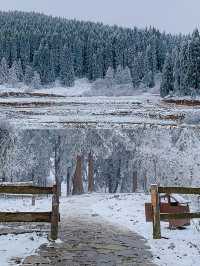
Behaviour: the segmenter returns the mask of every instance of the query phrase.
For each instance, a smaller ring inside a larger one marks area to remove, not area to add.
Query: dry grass
[[[190,99],[192,100],[188,99],[163,99],[165,100],[161,100],[165,103],[173,104],[183,106],[200,106],[200,100],[197,100],[193,99],[195,100]]]

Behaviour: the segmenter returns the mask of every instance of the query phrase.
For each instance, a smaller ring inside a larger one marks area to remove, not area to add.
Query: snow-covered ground
[[[21,260],[21,258],[24,258],[31,255],[32,254],[34,254],[36,249],[42,244],[47,242],[47,240],[46,235],[43,236],[33,232],[34,233],[28,233],[16,235],[12,234],[0,236],[0,265],[3,266],[14,265],[18,265]]]
[[[81,96],[85,93],[91,90],[91,83],[89,83],[87,79],[83,78],[84,79],[79,79],[75,81],[75,85],[73,87],[69,87],[65,88],[60,86],[59,85],[52,88],[46,88],[37,90],[36,92],[41,93],[55,94],[59,95],[68,96]]]
[[[35,254],[36,250],[43,244],[48,242],[47,235],[46,233],[31,232],[22,234],[23,229],[23,225],[15,227],[20,229],[20,234],[17,233],[15,234],[0,235],[0,266],[17,265],[17,261],[20,262],[24,258],[33,254]],[[41,198],[36,200],[36,206],[31,206],[31,197],[20,197],[20,196],[16,198],[12,197],[8,198],[0,198],[0,211],[7,212],[18,212],[22,211],[26,212],[33,211],[49,211],[51,208],[51,198]],[[8,226],[2,224],[0,228],[5,230]],[[11,231],[16,231],[12,229]]]
[[[20,88],[8,88],[4,86],[0,86],[0,118],[8,121],[21,128],[62,128],[80,126],[89,126],[102,127],[125,126],[129,127],[140,124],[149,124],[165,126],[172,126],[176,125],[183,126],[193,126],[197,121],[191,117],[199,117],[200,111],[198,107],[188,106],[176,106],[173,104],[163,102],[155,88],[147,91],[136,89],[131,96],[91,96],[85,96],[87,91],[91,91],[92,84],[85,79],[76,80],[75,86],[71,88],[66,88],[58,86],[51,88],[43,88],[39,90],[31,91],[26,96],[27,88],[22,87]],[[5,92],[12,92],[17,94],[5,94]]]
[[[67,222],[67,218],[75,218],[87,220],[95,219],[99,222],[112,224],[121,228],[127,228],[141,235],[146,238],[151,248],[154,258],[154,262],[158,265],[162,266],[166,265],[175,266],[199,266],[200,248],[200,235],[193,224],[184,230],[169,230],[167,227],[167,223],[162,223],[162,227],[161,231],[164,238],[160,240],[153,240],[152,235],[152,224],[145,221],[144,208],[144,202],[150,202],[150,196],[143,193],[127,194],[93,194],[86,194],[78,196],[72,196],[67,198],[63,196],[61,199],[60,205],[61,219],[62,223]],[[5,262],[9,260],[14,256],[23,258],[31,254],[34,254],[35,250],[48,239],[43,236],[40,237],[33,233],[16,236],[10,235],[0,237],[0,255],[2,251],[5,256],[0,256],[0,263],[1,266],[10,265]],[[27,199],[0,199],[0,211],[18,210],[31,211],[49,210],[51,205],[51,197],[48,198],[40,198],[36,200],[36,206],[31,206],[31,198]],[[16,249],[13,251],[13,246]]]

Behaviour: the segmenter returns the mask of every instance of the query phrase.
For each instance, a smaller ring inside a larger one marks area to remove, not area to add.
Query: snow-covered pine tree
[[[122,84],[122,73],[123,69],[121,65],[118,65],[116,71],[115,76],[115,80],[116,84]]]
[[[39,73],[36,71],[34,71],[34,74],[31,82],[31,86],[35,91],[35,89],[39,89],[41,85],[41,81]]]
[[[0,80],[1,84],[7,83],[8,79],[8,73],[9,71],[7,61],[5,58],[2,58],[1,62],[0,71]]]
[[[23,72],[21,64],[21,60],[17,60],[19,61],[14,61],[12,65],[12,66],[15,70],[17,77],[18,81],[22,81],[23,79]]]
[[[60,66],[61,67],[60,74],[61,81],[64,86],[70,87],[74,85],[75,77],[74,71],[73,62],[72,52],[69,46],[70,45],[65,45],[62,52]]]
[[[14,88],[15,87],[16,87],[19,81],[17,75],[16,61],[15,60],[12,66],[9,70],[8,77],[8,81],[7,81],[10,86]]]
[[[17,67],[16,72],[17,70],[17,76],[19,80],[19,81],[23,81],[24,76],[22,66],[20,58],[17,62]]]
[[[123,69],[122,74],[122,84],[132,84],[132,81],[131,72],[128,66],[127,66]]]
[[[180,91],[181,95],[188,95],[189,93],[190,84],[189,73],[189,63],[190,65],[189,56],[189,50],[188,48],[189,44],[188,40],[185,40],[181,45],[179,60],[180,58]]]
[[[173,91],[173,82],[174,84],[173,77],[173,69],[172,58],[170,54],[167,54],[166,57],[163,69],[162,78],[161,86],[160,89],[160,93],[161,97],[165,97],[166,96],[171,92]]]
[[[26,85],[30,85],[32,81],[34,74],[33,68],[29,65],[27,65],[25,69],[24,82]]]
[[[140,67],[138,58],[137,56],[134,60],[131,71],[132,79],[133,86],[135,87],[139,86],[140,82],[140,74],[139,70],[140,72]]]
[[[113,86],[114,84],[114,69],[110,66],[109,66],[106,73],[105,78],[106,84],[108,88],[109,86],[109,88]]]
[[[113,58],[112,49],[110,37],[108,37],[106,42],[105,40],[104,53],[103,57],[104,59],[104,70],[106,74],[107,69],[110,67],[114,68],[113,67]]]

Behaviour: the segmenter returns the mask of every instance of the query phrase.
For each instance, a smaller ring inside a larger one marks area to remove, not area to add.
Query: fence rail
[[[16,185],[12,185],[8,184],[10,185],[0,185],[0,194],[34,194],[32,195],[41,194],[52,194],[52,211],[50,212],[0,212],[0,222],[42,222],[51,223],[51,228],[50,239],[55,240],[58,238],[58,224],[60,219],[59,210],[59,197],[58,192],[57,185],[56,185],[52,187],[36,187],[28,185],[21,185],[23,186]]]
[[[17,186],[7,185],[0,185],[0,193],[5,194],[33,194],[31,195],[38,194],[53,194],[53,187],[43,187],[25,186]]]
[[[196,188],[180,187],[158,187],[158,193],[163,193],[170,194],[174,193],[175,194],[195,194],[200,195],[200,188]]]
[[[187,218],[191,219],[196,218],[200,218],[200,214],[199,212],[193,213],[187,213],[189,212],[181,213],[160,213],[160,193],[173,194],[171,193],[180,194],[193,194],[200,195],[200,188],[177,187],[161,187],[156,184],[155,185],[151,185],[151,202],[153,213],[153,238],[156,239],[161,239],[161,229],[160,222],[161,220],[174,219],[183,219]]]

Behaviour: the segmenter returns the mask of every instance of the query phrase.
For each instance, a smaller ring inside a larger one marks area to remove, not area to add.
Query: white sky
[[[0,0],[0,10],[13,10],[36,11],[58,16],[62,16],[68,18],[74,18],[84,20],[99,21],[108,24],[115,24],[123,26],[133,27],[134,26],[143,27],[152,25],[161,30],[174,33],[180,33],[178,32],[186,33],[190,32],[195,28],[200,26],[200,0]]]

